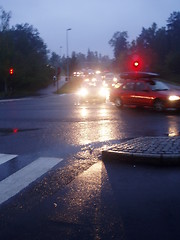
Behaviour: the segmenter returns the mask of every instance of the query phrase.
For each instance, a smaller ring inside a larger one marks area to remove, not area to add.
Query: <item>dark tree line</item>
[[[131,66],[133,60],[138,59],[140,63],[141,70],[152,71],[171,75],[173,74],[180,75],[180,18],[180,12],[173,12],[170,16],[165,27],[158,28],[156,23],[153,23],[151,27],[147,28],[142,28],[142,32],[135,40],[130,43],[128,40],[128,32],[116,32],[108,43],[113,47],[114,53],[114,59],[112,63],[108,56],[103,56],[97,52],[93,52],[88,49],[86,56],[85,54],[73,52],[71,57],[68,58],[70,74],[78,70],[88,68],[106,70],[112,71],[113,67],[117,72],[130,70]],[[46,45],[41,38],[37,30],[32,26],[28,24],[19,24],[10,28],[9,23],[11,16],[11,12],[5,12],[0,6],[0,93],[10,93],[24,90],[29,91],[36,90],[49,84],[53,80],[53,75],[57,75],[57,69],[61,67],[61,73],[66,75],[67,65],[67,58],[64,56],[60,56],[55,53],[54,52],[50,55]],[[10,67],[14,69],[14,74],[10,76],[9,71]]]
[[[86,69],[88,68],[96,70],[98,69],[102,70],[111,69],[112,67],[110,58],[107,56],[103,56],[96,51],[94,52],[89,49],[88,48],[87,54],[79,53],[75,53],[77,52],[73,51],[71,57],[69,57],[69,65],[70,75],[71,75],[76,71],[81,71],[82,69]],[[50,65],[53,66],[57,73],[58,66],[59,67],[60,65],[61,71],[62,73],[66,75],[67,67],[67,58],[64,56],[61,57],[54,52],[53,52],[50,58]]]
[[[131,66],[132,62],[136,59],[140,61],[140,70],[154,71],[165,75],[180,74],[180,12],[173,12],[170,16],[165,27],[158,28],[156,23],[153,23],[151,27],[147,28],[142,28],[142,32],[136,39],[129,43],[128,38],[128,32],[116,32],[113,36],[109,43],[113,48],[114,52],[114,66],[117,71],[126,71],[131,70]]]
[[[54,52],[51,55],[46,45],[41,38],[37,30],[32,26],[28,24],[18,24],[10,28],[9,23],[11,16],[11,12],[5,12],[1,6],[0,8],[0,95],[4,94],[9,95],[17,92],[28,91],[34,91],[47,85],[52,82],[53,76],[59,74],[59,69],[61,69],[61,74],[66,74],[67,68],[67,57],[63,56],[60,56]],[[87,55],[73,52],[71,57],[68,58],[70,73],[71,74],[75,71],[88,67],[89,68],[97,68],[103,65],[105,68],[110,65],[110,60],[107,56],[103,57],[96,52],[88,50]],[[10,75],[9,70],[13,67],[13,75]]]

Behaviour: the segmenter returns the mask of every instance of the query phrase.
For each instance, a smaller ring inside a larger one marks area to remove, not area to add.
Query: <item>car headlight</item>
[[[173,96],[169,96],[169,100],[171,101],[175,101],[180,100],[180,97],[175,95],[171,95]]]
[[[90,81],[95,82],[98,80],[96,78],[91,78],[93,79]]]
[[[108,87],[108,83],[107,85],[106,81],[103,81],[103,85],[104,87]]]
[[[83,88],[79,90],[78,95],[82,96],[83,97],[87,96],[88,92],[89,91],[85,88]]]
[[[113,82],[117,82],[117,78],[115,76],[113,79]]]
[[[109,94],[109,92],[107,88],[101,88],[99,92],[100,95],[104,97],[107,97]]]

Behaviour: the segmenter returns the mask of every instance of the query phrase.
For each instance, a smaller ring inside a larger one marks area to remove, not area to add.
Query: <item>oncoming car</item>
[[[77,93],[78,94],[79,102],[79,103],[86,102],[98,101],[99,102],[106,102],[107,99],[109,95],[109,93],[108,89],[103,86],[102,82],[96,81],[84,81],[81,86],[81,87]]]
[[[116,84],[115,88],[111,90],[110,95],[110,101],[115,103],[116,107],[120,108],[124,106],[129,106],[146,107],[155,109],[157,111],[162,111],[171,108],[176,109],[180,109],[180,90],[175,90],[171,89],[168,85],[158,79],[158,75],[153,73],[135,72],[137,73],[125,73],[120,76],[125,79],[123,83]]]
[[[110,88],[114,86],[118,79],[117,78],[113,73],[107,73],[102,77],[103,81],[103,85],[106,87]]]

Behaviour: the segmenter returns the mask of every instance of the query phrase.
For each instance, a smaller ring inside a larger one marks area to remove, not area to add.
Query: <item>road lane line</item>
[[[29,185],[29,184],[33,182],[38,178],[47,172],[52,168],[63,160],[64,159],[58,158],[49,158],[41,157],[36,160],[30,164],[11,175],[0,182],[0,204],[1,204],[9,199],[14,196]]]
[[[0,165],[4,163],[17,157],[19,155],[5,154],[0,154]]]

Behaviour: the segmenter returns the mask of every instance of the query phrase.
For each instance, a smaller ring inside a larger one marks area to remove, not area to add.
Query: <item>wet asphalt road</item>
[[[179,192],[180,178],[180,167],[161,168],[147,165],[139,165],[123,164],[119,162],[101,162],[101,149],[136,137],[149,136],[157,136],[178,135],[180,131],[180,113],[156,113],[152,111],[133,109],[118,110],[109,103],[103,104],[88,104],[78,105],[75,96],[44,95],[37,97],[13,101],[0,102],[0,153],[11,154],[17,154],[18,158],[8,164],[0,165],[0,177],[1,181],[39,157],[50,157],[63,158],[62,162],[17,195],[0,206],[0,239],[102,239],[180,239],[179,229],[180,225],[180,196]]]

